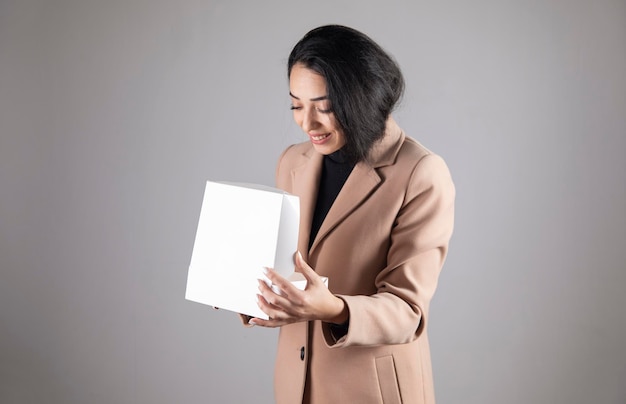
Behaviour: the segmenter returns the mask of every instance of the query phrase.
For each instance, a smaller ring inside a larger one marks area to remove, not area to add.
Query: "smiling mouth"
[[[331,135],[329,134],[325,134],[321,135],[310,135],[311,139],[315,141],[321,141],[325,139]]]

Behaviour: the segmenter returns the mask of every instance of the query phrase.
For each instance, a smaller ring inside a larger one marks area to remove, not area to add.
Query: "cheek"
[[[293,113],[293,118],[295,122],[298,126],[302,126],[302,121],[301,114],[297,113],[299,112],[294,110]]]
[[[338,132],[337,132],[339,136],[338,137],[338,141],[341,146],[345,145],[346,143],[346,139],[344,134],[342,134],[344,133],[340,131]]]
[[[326,123],[326,126],[336,132],[340,133],[342,132],[340,127],[334,118],[329,118]]]

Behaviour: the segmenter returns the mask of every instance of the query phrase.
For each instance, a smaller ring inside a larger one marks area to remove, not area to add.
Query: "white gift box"
[[[300,209],[298,197],[277,189],[260,185],[212,182],[207,181],[187,279],[186,299],[243,314],[264,319],[269,318],[257,306],[258,279],[264,279],[263,268],[270,267],[302,289],[307,285],[301,274],[294,272],[294,258],[297,248]]]

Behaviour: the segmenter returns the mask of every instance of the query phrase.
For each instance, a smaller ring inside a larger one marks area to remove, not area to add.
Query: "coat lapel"
[[[310,254],[314,251],[317,246],[328,234],[333,229],[338,225],[369,197],[378,187],[382,181],[376,169],[383,166],[393,164],[404,140],[404,134],[391,117],[387,124],[385,136],[372,150],[369,163],[363,162],[357,163],[327,214],[311,247]],[[306,202],[306,211],[301,208],[302,213],[306,212],[306,242],[309,242],[310,227],[315,207],[321,169],[322,158],[315,167],[317,174],[314,185],[308,184],[302,186],[311,186],[315,191]],[[300,241],[304,235],[300,233]]]
[[[355,209],[377,188],[381,180],[375,169],[360,161],[354,168],[330,209],[322,224],[314,242],[311,247],[311,253],[313,252],[321,240],[325,238],[327,234],[349,215]]]

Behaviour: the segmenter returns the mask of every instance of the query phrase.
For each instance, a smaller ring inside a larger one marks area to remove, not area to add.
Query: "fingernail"
[[[264,274],[267,275],[268,275],[269,272],[267,268],[265,267],[262,268]]]
[[[298,251],[297,254],[300,260],[303,260],[302,253],[301,255],[300,251]]]

